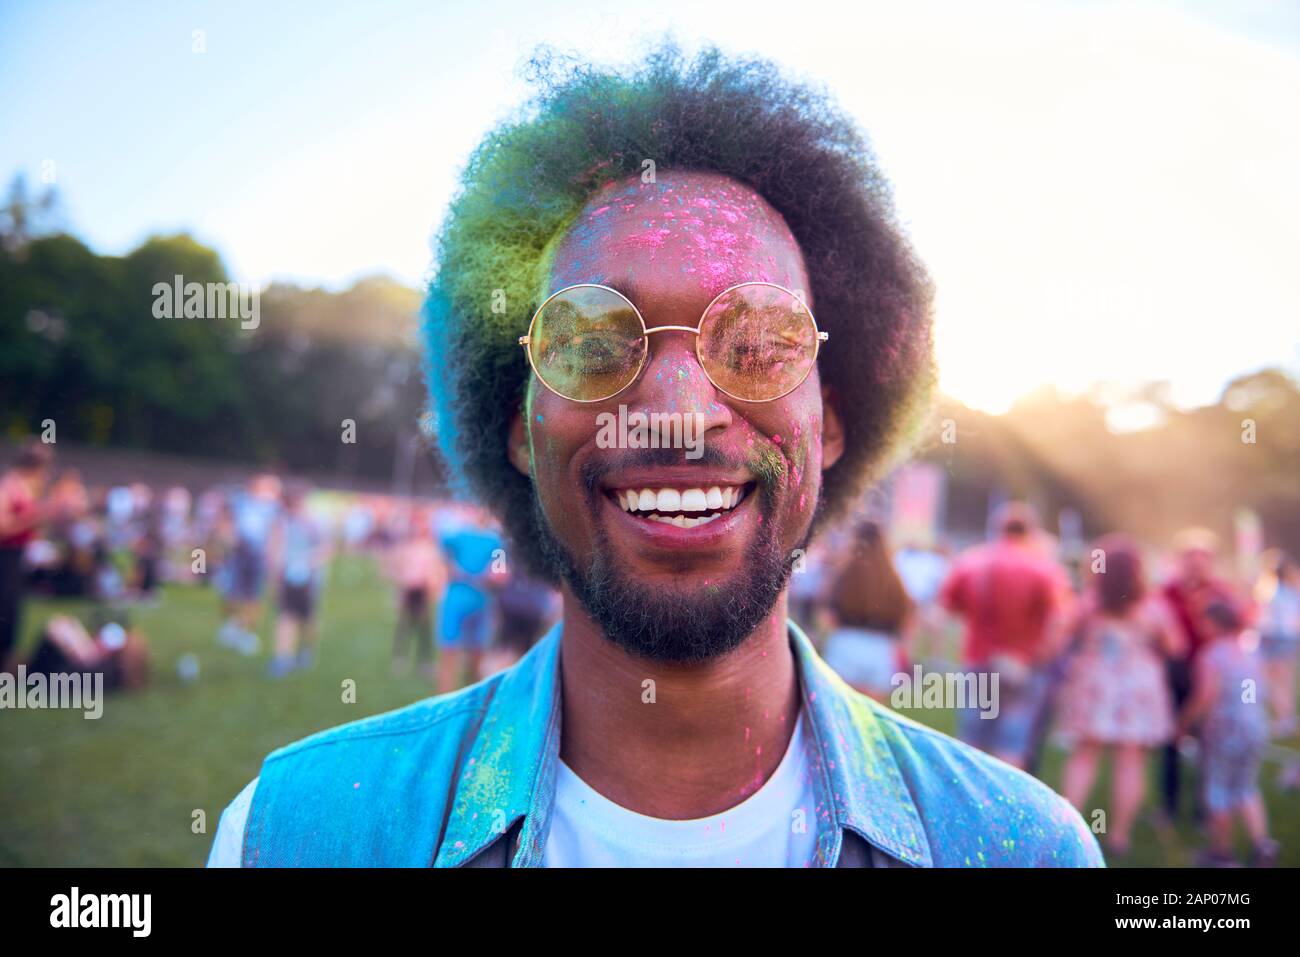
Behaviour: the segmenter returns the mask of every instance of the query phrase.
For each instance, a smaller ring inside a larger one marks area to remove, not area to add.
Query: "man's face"
[[[533,476],[544,543],[573,591],[611,639],[637,653],[665,661],[703,660],[733,649],[771,611],[788,575],[793,552],[805,543],[818,501],[822,472],[843,450],[838,418],[825,404],[816,369],[793,393],[772,402],[743,402],[716,390],[697,361],[694,334],[672,330],[651,335],[647,362],[638,379],[620,394],[602,402],[580,403],[557,396],[532,376],[524,412],[513,425],[510,450],[513,463]],[[783,219],[749,188],[725,177],[700,173],[660,173],[655,184],[633,179],[609,186],[590,201],[555,250],[547,294],[578,283],[599,283],[619,290],[639,308],[648,326],[695,326],[716,294],[739,283],[764,280],[794,290],[810,289],[802,254]],[[628,413],[702,415],[703,455],[680,448],[610,448],[598,440],[601,422],[618,415],[622,404]],[[625,507],[635,494],[637,509]]]

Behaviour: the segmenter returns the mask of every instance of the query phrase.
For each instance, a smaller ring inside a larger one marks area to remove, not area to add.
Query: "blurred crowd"
[[[922,665],[996,688],[995,700],[949,701],[961,739],[1035,775],[1050,743],[1067,753],[1057,786],[1100,834],[1112,859],[1124,859],[1141,814],[1163,831],[1189,815],[1208,835],[1201,864],[1233,865],[1236,825],[1246,833],[1250,863],[1266,865],[1278,859],[1259,782],[1275,765],[1279,793],[1300,788],[1295,673],[1300,646],[1300,579],[1293,559],[1279,551],[1264,552],[1252,580],[1224,572],[1215,535],[1189,528],[1161,552],[1116,533],[1066,554],[1024,503],[1008,503],[992,517],[990,540],[961,551],[909,542],[895,550],[877,521],[831,530],[795,562],[788,593],[790,611],[845,682],[889,706],[901,680]],[[442,693],[476,680],[515,662],[560,615],[557,595],[507,562],[500,529],[486,511],[465,504],[320,492],[269,473],[192,494],[183,487],[155,489],[144,483],[89,488],[72,468],[56,475],[51,447],[33,441],[0,478],[0,666],[13,671],[25,595],[92,598],[89,616],[52,615],[24,664],[29,672],[103,671],[110,689],[137,687],[148,680],[148,643],[131,621],[131,609],[155,602],[162,582],[213,587],[222,606],[215,642],[245,656],[265,656],[272,679],[312,667],[317,659],[322,589],[337,551],[373,555],[388,581],[395,614],[390,663],[395,675],[415,670]],[[1102,803],[1092,796],[1100,770],[1109,761],[1110,797]],[[1150,763],[1157,762],[1158,794],[1146,794]]]
[[[265,472],[246,481],[212,486],[195,497],[184,486],[156,489],[145,483],[88,488],[74,468],[56,473],[52,447],[31,441],[0,479],[0,666],[11,671],[19,664],[16,652],[26,596],[90,599],[88,621],[60,614],[42,625],[39,643],[23,664],[28,673],[98,670],[125,656],[133,662],[127,687],[142,684],[147,676],[148,647],[139,629],[131,627],[132,610],[156,603],[161,583],[209,586],[219,595],[222,619],[214,641],[244,656],[267,656],[267,675],[277,679],[313,665],[317,657],[321,596],[335,552],[365,553],[377,559],[391,585],[396,621],[392,644],[393,673],[416,669],[441,691],[450,691],[514,663],[559,615],[555,592],[509,564],[498,525],[484,510],[458,503],[418,501],[397,496],[322,494],[304,483]],[[182,672],[198,665],[182,658]],[[104,644],[99,655],[86,651]]]
[[[1300,648],[1300,579],[1293,559],[1277,549],[1260,555],[1258,577],[1245,581],[1222,572],[1218,541],[1207,529],[1188,528],[1161,554],[1123,535],[1110,534],[1063,559],[1058,540],[1039,526],[1033,508],[1013,501],[994,515],[991,540],[954,555],[946,548],[890,547],[881,525],[873,520],[831,537],[797,569],[789,589],[793,618],[807,626],[827,661],[850,685],[886,704],[919,662],[972,680],[945,687],[976,689],[981,679],[996,678],[994,708],[970,696],[944,705],[956,709],[959,738],[1040,777],[1044,748],[1054,742],[1068,753],[1057,786],[1097,831],[1113,861],[1128,856],[1134,826],[1143,810],[1162,834],[1183,814],[1204,827],[1208,838],[1199,864],[1234,867],[1235,824],[1245,829],[1250,863],[1266,867],[1278,858],[1260,785],[1265,763],[1277,763],[1277,784],[1282,793],[1300,788],[1300,751],[1296,751],[1296,661]],[[1110,801],[1091,797],[1101,766],[1110,761]],[[1159,794],[1149,801],[1145,786],[1150,760],[1158,761]],[[1188,787],[1187,765],[1196,767],[1196,787]],[[1158,563],[1168,569],[1159,577],[1148,570]]]

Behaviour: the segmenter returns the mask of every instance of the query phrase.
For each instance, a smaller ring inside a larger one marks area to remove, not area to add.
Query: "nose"
[[[696,352],[696,334],[692,331],[673,329],[651,333],[648,340],[649,351],[645,368],[626,399],[630,411],[680,413],[686,414],[699,413],[703,415],[703,430],[726,427],[731,421],[731,411],[700,365]]]

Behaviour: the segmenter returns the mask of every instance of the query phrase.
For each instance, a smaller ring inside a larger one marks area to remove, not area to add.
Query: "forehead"
[[[731,178],[711,173],[660,171],[652,184],[635,177],[610,184],[593,196],[556,246],[548,278],[549,293],[571,284],[593,282],[613,286],[637,302],[702,299],[701,307],[723,289],[746,281],[765,281],[806,292],[808,284],[802,253],[782,216],[753,189]]]

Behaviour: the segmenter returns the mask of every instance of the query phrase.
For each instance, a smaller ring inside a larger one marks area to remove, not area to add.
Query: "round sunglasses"
[[[707,378],[723,393],[742,402],[776,401],[798,388],[811,372],[827,333],[818,330],[813,314],[800,297],[790,290],[769,282],[745,282],[721,291],[706,307],[697,327],[668,325],[648,328],[638,308],[619,291],[600,284],[577,284],[559,290],[546,299],[533,315],[527,334],[517,340],[526,350],[531,367],[546,389],[574,402],[600,402],[615,396],[636,382],[648,359],[648,337],[654,333],[676,330],[696,335],[696,356]]]

